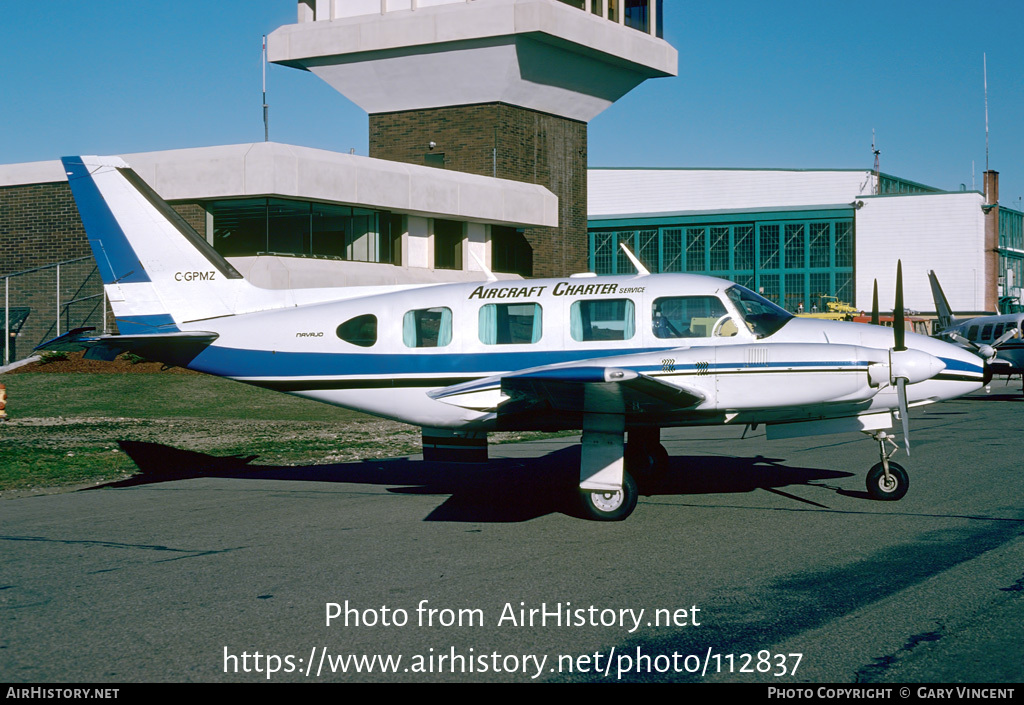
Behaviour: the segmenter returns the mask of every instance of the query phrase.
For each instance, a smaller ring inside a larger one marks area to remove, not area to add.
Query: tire
[[[874,499],[884,501],[898,501],[906,494],[909,487],[909,479],[906,470],[898,464],[893,462],[889,463],[890,484],[887,485],[883,466],[881,461],[872,467],[867,474],[866,483],[868,494]]]
[[[662,443],[655,443],[651,445],[643,445],[636,443],[627,444],[624,458],[626,471],[642,478],[652,478],[660,475],[667,470],[669,462],[669,456]]]
[[[597,521],[620,521],[626,519],[636,507],[638,496],[637,486],[633,478],[628,472],[624,472],[622,489],[614,492],[608,491],[599,491],[581,490],[580,495],[582,507],[585,518]]]

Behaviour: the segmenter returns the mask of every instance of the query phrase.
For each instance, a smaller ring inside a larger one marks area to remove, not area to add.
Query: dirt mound
[[[134,357],[123,355],[112,361],[92,360],[84,359],[84,351],[56,355],[52,353],[45,355],[43,359],[17,368],[5,374],[36,373],[80,373],[103,374],[147,373],[200,374],[181,367],[168,367],[158,362],[144,361]]]

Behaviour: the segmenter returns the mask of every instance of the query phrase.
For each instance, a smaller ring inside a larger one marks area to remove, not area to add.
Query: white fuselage
[[[583,277],[426,286],[351,297],[343,300],[180,324],[182,329],[213,331],[220,337],[189,364],[194,369],[421,426],[489,431],[500,426],[488,395],[501,394],[497,387],[484,388],[472,401],[434,398],[429,393],[452,386],[534,368],[593,360],[602,366],[628,368],[704,397],[694,409],[641,423],[672,425],[801,421],[888,411],[898,405],[887,374],[893,330],[855,323],[788,318],[767,335],[726,291],[735,285],[725,280],[695,275],[660,274],[628,277]],[[982,384],[982,360],[952,344],[908,333],[906,346],[941,361],[939,373],[907,386],[910,405],[949,399],[975,390]],[[689,321],[689,329],[664,332],[669,310],[693,309],[698,302],[709,315],[673,319],[677,329]],[[488,331],[504,316],[528,325],[509,340]],[[419,339],[414,324],[421,318],[431,324],[433,338]],[[565,428],[578,428],[578,418],[566,417]],[[590,316],[581,324],[580,307]]]

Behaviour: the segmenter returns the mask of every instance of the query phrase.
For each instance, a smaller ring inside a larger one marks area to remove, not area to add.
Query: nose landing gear
[[[909,479],[906,470],[899,464],[890,460],[893,454],[897,451],[898,447],[894,440],[895,436],[880,430],[871,435],[879,443],[880,462],[871,467],[867,475],[866,486],[869,495],[874,499],[884,501],[897,501],[905,495],[909,487]],[[886,441],[892,446],[891,450],[886,450]]]

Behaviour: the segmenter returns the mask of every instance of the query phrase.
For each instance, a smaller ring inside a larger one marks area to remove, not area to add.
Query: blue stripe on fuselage
[[[941,357],[940,359],[946,366],[946,371],[959,371],[976,373],[980,375],[984,375],[984,369],[981,363],[976,364],[956,359]]]
[[[212,346],[198,355],[189,367],[220,376],[237,377],[287,377],[344,376],[398,374],[479,374],[510,370],[521,370],[548,365],[602,357],[609,357],[661,350],[648,349],[523,352],[443,354],[402,353],[388,354],[366,353],[311,353],[240,349]]]
[[[86,234],[104,284],[143,282],[151,281],[126,236],[92,178],[81,157],[63,157],[62,161]]]
[[[445,375],[492,374],[504,371],[519,371],[549,365],[595,359],[665,351],[675,348],[647,348],[604,350],[549,351],[444,354],[402,353],[388,354],[366,353],[313,353],[239,349],[211,346],[198,356],[189,367],[216,375],[241,378],[278,377],[327,377],[414,374]],[[831,361],[813,361],[775,362],[768,366],[759,364],[749,366],[752,371],[776,370],[780,368],[867,367],[868,361]],[[746,368],[743,364],[729,362],[707,365],[708,371]],[[676,371],[699,368],[696,363],[676,363]],[[661,367],[649,365],[635,368],[644,371],[658,371]]]

